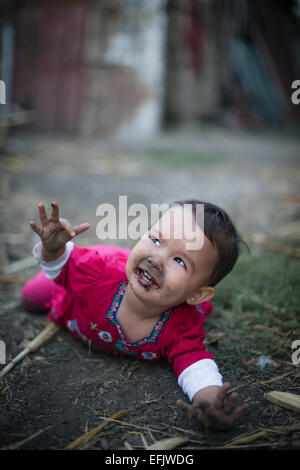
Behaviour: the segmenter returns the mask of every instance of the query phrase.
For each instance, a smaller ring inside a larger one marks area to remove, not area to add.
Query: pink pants
[[[21,296],[22,304],[25,310],[36,313],[44,313],[48,311],[50,306],[52,295],[57,286],[54,281],[46,277],[45,273],[41,271],[24,285],[21,292]]]

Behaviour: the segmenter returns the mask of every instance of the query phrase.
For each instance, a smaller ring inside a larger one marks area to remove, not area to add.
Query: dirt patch
[[[238,446],[242,448],[294,448],[299,446],[299,427],[294,429],[295,413],[275,406],[265,400],[264,393],[275,386],[267,381],[277,376],[276,389],[290,387],[293,377],[290,365],[266,372],[261,370],[241,377],[239,372],[235,373],[236,368],[226,367],[226,380],[230,380],[232,388],[237,388],[240,395],[240,402],[249,402],[250,410],[230,432],[216,432],[204,429],[178,409],[175,403],[178,398],[184,397],[168,364],[151,364],[110,355],[94,350],[90,351],[65,331],[61,331],[51,343],[26,359],[0,382],[1,424],[1,447],[8,449],[17,445],[17,449],[63,449],[84,433],[103,423],[103,419],[123,409],[128,413],[116,423],[110,423],[92,440],[84,448],[97,449],[126,449],[127,442],[135,449],[143,449],[145,440],[149,445],[164,438],[176,436],[187,437],[189,441],[181,448],[192,449],[221,447],[244,433],[255,434],[262,429],[266,432]],[[13,356],[23,347],[24,339],[34,337],[45,325],[46,321],[16,309],[10,312],[10,321],[5,324],[1,332],[6,341],[8,350]],[[19,446],[23,440],[34,435],[40,431],[44,431]],[[275,430],[277,426],[285,428]]]

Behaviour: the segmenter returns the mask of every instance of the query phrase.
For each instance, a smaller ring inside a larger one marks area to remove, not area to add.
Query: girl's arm
[[[33,249],[33,254],[42,269],[46,275],[49,279],[56,280],[61,272],[68,261],[72,251],[74,247],[74,242],[70,241],[65,244],[63,253],[59,257],[54,259],[51,257],[46,257],[42,254],[43,246],[41,242],[36,244]],[[47,260],[46,262],[45,257]]]
[[[226,400],[226,395],[230,387],[230,383],[226,383],[222,386],[208,386],[198,391],[193,397],[191,405],[181,400],[177,400],[177,405],[189,415],[194,418],[199,422],[205,425],[218,430],[227,430],[246,412],[249,406],[246,404],[238,408],[236,408],[238,397],[238,393],[232,393]]]

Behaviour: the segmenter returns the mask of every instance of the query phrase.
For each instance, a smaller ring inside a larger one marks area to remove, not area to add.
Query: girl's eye
[[[184,262],[181,258],[177,257],[175,258],[174,258],[178,264],[179,264],[186,269],[186,266]]]
[[[154,243],[158,246],[160,246],[160,242],[159,239],[155,238],[151,238],[151,239],[153,242]]]

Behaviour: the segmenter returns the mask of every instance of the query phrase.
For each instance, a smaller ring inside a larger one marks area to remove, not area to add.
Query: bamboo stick
[[[266,393],[264,396],[267,400],[279,406],[295,411],[300,412],[300,395],[293,394],[285,392],[279,391],[271,391],[273,392]]]
[[[238,436],[231,441],[224,444],[224,447],[229,447],[236,446],[242,444],[246,444],[251,442],[259,438],[268,436],[267,435],[267,431],[263,430],[260,430],[252,432],[241,434],[243,435]]]
[[[33,439],[39,435],[43,433],[52,427],[54,425],[50,425],[46,427],[46,428],[35,433],[29,437],[22,440],[14,444],[9,445],[7,448],[4,448],[0,449],[1,450],[14,450],[20,447],[26,443]]]
[[[74,449],[84,444],[101,431],[105,426],[111,422],[111,420],[117,419],[128,413],[124,410],[120,410],[114,414],[103,423],[95,428],[77,438],[77,439],[69,444],[65,449],[69,450]]]
[[[190,440],[189,439],[188,437],[178,437],[180,436],[168,439],[164,439],[160,441],[158,441],[151,445],[146,447],[146,450],[169,450],[177,447]]]
[[[28,343],[27,347],[22,351],[5,366],[0,372],[0,378],[4,376],[11,370],[15,367],[15,365],[22,361],[28,354],[37,350],[44,345],[54,337],[58,332],[61,328],[58,324],[51,322],[38,336]]]

